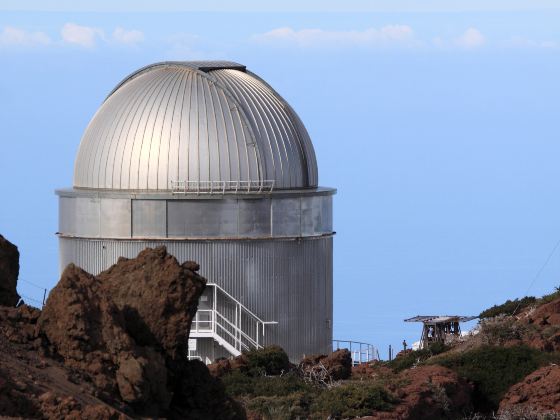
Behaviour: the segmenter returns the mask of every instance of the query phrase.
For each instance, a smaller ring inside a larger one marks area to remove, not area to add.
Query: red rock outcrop
[[[400,399],[392,412],[378,412],[366,419],[398,419],[402,420],[455,418],[468,411],[471,405],[471,395],[474,387],[463,379],[459,378],[457,374],[449,369],[436,365],[419,367],[401,372],[396,381],[388,385],[389,390]]]
[[[65,366],[71,369],[79,379],[91,383],[98,396],[115,406],[127,408],[135,415],[154,417],[159,416],[225,418],[241,416],[236,407],[226,396],[222,384],[209,376],[206,366],[186,361],[188,333],[206,280],[187,267],[195,268],[192,263],[181,265],[163,247],[142,251],[135,260],[122,258],[113,266],[96,277],[73,265],[66,268],[57,286],[53,289],[37,322],[36,333],[42,340],[42,344],[52,356],[61,358]],[[210,404],[207,397],[204,404],[200,404],[201,392],[194,398],[192,393],[203,388],[211,394]]]
[[[533,310],[526,311],[526,316],[522,318],[520,322],[531,325],[522,340],[532,347],[549,352],[556,351],[560,351],[560,297],[550,302],[539,306]]]
[[[0,306],[7,306],[12,307],[16,306],[20,299],[16,289],[19,272],[19,252],[17,247],[0,235]]]
[[[499,408],[501,412],[508,411],[519,411],[519,409],[525,409],[533,411],[542,415],[549,413],[560,413],[560,366],[556,365],[549,365],[541,368],[530,374],[521,381],[510,388],[500,403]]]
[[[352,359],[349,350],[345,349],[340,349],[328,355],[310,355],[301,360],[300,367],[305,371],[311,369],[313,369],[320,364],[326,369],[329,375],[332,380],[341,380],[350,378],[352,374]]]

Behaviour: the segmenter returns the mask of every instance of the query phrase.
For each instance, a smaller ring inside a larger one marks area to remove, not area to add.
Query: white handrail
[[[251,316],[257,320],[261,323],[265,324],[278,323],[275,321],[264,321],[251,311],[244,305],[235,298],[230,294],[218,285],[214,283],[207,283],[208,288],[209,287],[213,287],[218,290],[224,294],[232,300],[238,305],[251,315]]]
[[[275,180],[259,180],[213,181],[204,181],[174,180],[170,180],[170,188],[173,194],[184,194],[188,193],[205,194],[214,194],[237,193],[243,192],[250,193],[263,193],[261,192],[269,193],[273,191],[275,184]]]
[[[196,336],[197,332],[203,334],[202,337],[210,336],[214,336],[216,340],[222,340],[229,345],[239,353],[243,350],[257,349],[262,348],[261,334],[264,339],[265,329],[265,325],[277,324],[277,321],[264,321],[231,295],[219,286],[213,283],[209,283],[206,285],[213,288],[213,298],[212,309],[201,309],[197,311],[190,331]],[[235,308],[235,313],[229,316],[221,311],[218,306],[218,297],[225,298],[228,305],[231,309]]]
[[[336,350],[346,347],[350,351],[353,363],[354,364],[369,362],[375,360],[379,360],[377,349],[372,344],[361,342],[349,340],[333,340],[333,350],[336,343]]]

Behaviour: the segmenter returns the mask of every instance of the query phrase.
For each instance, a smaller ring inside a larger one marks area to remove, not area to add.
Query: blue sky
[[[0,139],[0,232],[21,247],[22,279],[50,288],[57,282],[57,202],[53,189],[71,185],[74,157],[84,128],[107,93],[125,76],[137,68],[155,61],[221,58],[241,62],[267,80],[294,106],[309,130],[319,159],[320,184],[338,188],[335,204],[335,337],[374,342],[385,356],[388,344],[417,340],[420,326],[404,324],[403,319],[417,314],[446,313],[473,314],[503,300],[523,295],[560,237],[560,144],[558,135],[560,54],[560,4],[552,1],[509,1],[345,2],[235,2],[182,2],[107,2],[0,2],[0,122],[3,130]],[[542,295],[560,284],[560,252],[554,255],[529,292]],[[19,288],[24,295],[40,300],[41,291],[25,282]]]

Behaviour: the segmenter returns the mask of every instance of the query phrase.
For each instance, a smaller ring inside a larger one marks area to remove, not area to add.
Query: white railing
[[[266,325],[278,324],[274,321],[264,321],[257,316],[222,288],[215,284],[208,284],[207,287],[213,288],[212,309],[199,309],[192,322],[190,338],[211,337],[223,345],[234,355],[238,355],[243,351],[262,348],[264,339]]]
[[[337,350],[346,348],[350,351],[352,358],[353,365],[370,362],[375,360],[379,360],[379,354],[377,349],[372,345],[368,343],[354,341],[348,340],[333,340],[333,350]]]
[[[252,193],[273,192],[275,181],[273,180],[258,180],[236,181],[189,181],[185,180],[181,181],[172,181],[170,183],[170,187],[173,194],[201,194]]]

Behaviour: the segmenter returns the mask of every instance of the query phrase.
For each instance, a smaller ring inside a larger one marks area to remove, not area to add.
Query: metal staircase
[[[204,309],[202,304],[198,310],[192,323],[190,334],[190,338],[211,338],[225,349],[233,356],[238,356],[244,351],[262,348],[263,346],[266,325],[278,324],[274,321],[264,321],[252,312],[218,285],[209,282],[206,287],[211,290],[211,295],[210,309]]]

